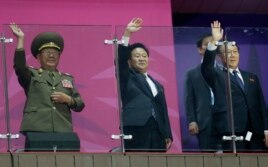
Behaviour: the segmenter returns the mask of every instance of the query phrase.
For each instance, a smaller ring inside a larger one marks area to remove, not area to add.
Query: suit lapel
[[[230,76],[231,83],[232,81],[242,92],[246,94],[247,92],[248,83],[246,81],[248,80],[248,76],[247,73],[244,72],[240,70],[241,75],[243,79],[244,85],[244,90],[242,90],[242,89],[238,84],[233,74],[230,73],[231,78]]]
[[[146,80],[145,76],[143,75],[145,74],[138,73],[137,76],[138,79],[140,84],[141,84],[141,87],[140,88],[144,91],[142,92],[146,92],[144,93],[150,96],[153,96],[151,89],[147,81]]]
[[[55,74],[55,79],[53,85],[54,83],[54,86],[58,85],[61,81],[61,76],[57,71]]]
[[[54,80],[50,77],[49,72],[50,71],[44,71],[46,72],[42,72],[44,73],[42,74],[44,79],[51,85],[53,85]]]
[[[249,86],[249,82],[251,82],[252,78],[249,77],[251,76],[247,75],[249,74],[245,72],[240,70],[241,74],[243,78],[244,84],[244,93],[247,94]]]
[[[142,91],[147,95],[151,97],[153,97],[153,94],[149,85],[147,81],[146,80],[145,75],[139,72],[138,72],[131,68],[130,70],[134,75],[137,79],[134,79],[134,83],[135,81],[139,86]],[[155,84],[158,91],[159,91],[159,85],[152,77],[148,75]]]
[[[159,81],[157,81],[149,75],[148,75],[150,78],[154,83],[159,94],[160,91],[162,91],[160,84],[157,82]]]

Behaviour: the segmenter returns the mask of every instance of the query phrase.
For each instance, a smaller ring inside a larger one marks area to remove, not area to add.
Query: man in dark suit
[[[234,128],[236,136],[243,136],[245,140],[236,142],[237,146],[237,150],[241,151],[246,150],[264,150],[268,145],[268,116],[264,99],[258,77],[252,73],[242,70],[238,67],[239,61],[239,49],[237,45],[227,45],[227,55],[226,55],[224,46],[218,46],[219,54],[223,65],[223,69],[217,69],[213,67],[215,59],[217,53],[216,48],[217,50],[216,42],[222,38],[223,34],[219,21],[215,21],[211,24],[213,40],[208,45],[207,51],[205,53],[203,62],[201,66],[202,73],[204,77],[213,90],[215,98],[215,103],[213,109],[213,126],[215,134],[219,139],[220,142],[223,135],[230,135],[230,128],[228,120],[228,108],[226,100],[226,79],[227,71],[226,67],[227,63],[226,56],[228,56],[230,80],[233,109],[234,124]],[[223,149],[231,149],[231,141],[226,141],[222,143]]]
[[[63,132],[73,132],[71,110],[78,112],[82,111],[85,105],[73,82],[73,78],[71,75],[58,71],[57,67],[63,50],[64,45],[63,38],[58,33],[52,32],[44,32],[37,35],[32,42],[31,49],[33,56],[37,59],[40,64],[40,68],[35,68],[27,66],[26,62],[24,46],[24,32],[13,22],[10,27],[17,39],[17,46],[14,58],[14,68],[20,84],[23,88],[27,98],[23,114],[23,119],[21,125],[21,132],[25,133],[32,132],[40,132],[45,133],[50,132],[54,133]]]
[[[211,135],[211,114],[212,116],[211,110],[214,103],[214,96],[212,90],[203,77],[201,73],[201,64],[188,71],[186,75],[185,86],[185,102],[186,114],[188,122],[188,129],[190,134],[197,136],[199,144],[200,151],[211,151],[213,143],[214,143],[213,139]],[[196,45],[200,56],[202,60],[208,44],[212,38],[211,34],[205,34],[197,41]]]
[[[131,140],[125,140],[125,147],[127,151],[165,151],[170,148],[172,140],[172,136],[165,97],[163,86],[149,75],[147,73],[149,54],[148,50],[142,43],[136,43],[128,46],[129,39],[132,33],[138,31],[141,27],[142,23],[142,19],[134,17],[128,25],[123,36],[124,44],[119,46],[118,52],[119,56],[119,77],[121,94],[121,98],[123,106],[123,129],[125,134],[134,136]]]

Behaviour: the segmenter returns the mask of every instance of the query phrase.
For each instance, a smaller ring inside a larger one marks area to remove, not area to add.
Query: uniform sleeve
[[[26,90],[28,89],[30,83],[31,77],[31,73],[26,64],[25,51],[24,49],[18,49],[15,51],[14,60],[14,65],[13,67],[18,78],[18,80],[21,86]]]
[[[78,91],[75,86],[74,86],[71,96],[71,97],[73,101],[73,105],[70,106],[71,109],[76,112],[81,112],[85,106],[84,102],[81,97]]]

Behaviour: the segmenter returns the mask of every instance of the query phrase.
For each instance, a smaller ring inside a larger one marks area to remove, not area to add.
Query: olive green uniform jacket
[[[78,92],[74,86],[72,76],[58,72],[53,73],[55,74],[53,79],[49,76],[49,72],[40,68],[41,69],[35,69],[27,66],[26,64],[25,51],[22,49],[17,49],[15,53],[14,60],[14,68],[20,84],[23,88],[27,97],[26,102],[23,113],[23,117],[21,125],[21,132],[73,132],[71,110],[78,112],[82,111],[85,105]],[[69,106],[64,103],[53,103],[50,97],[53,91],[62,92],[72,97],[74,101],[74,106]]]

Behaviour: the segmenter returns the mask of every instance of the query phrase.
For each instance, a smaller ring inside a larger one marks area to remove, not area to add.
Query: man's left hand
[[[71,101],[71,97],[68,95],[62,92],[54,92],[51,94],[51,98],[53,102],[58,103],[64,103],[69,104]]]
[[[264,133],[265,139],[264,138],[265,146],[268,147],[268,133]]]

